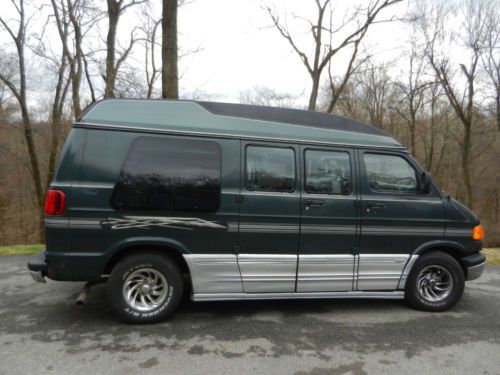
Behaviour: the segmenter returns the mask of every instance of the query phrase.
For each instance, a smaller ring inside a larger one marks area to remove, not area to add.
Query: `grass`
[[[4,246],[0,246],[0,256],[14,256],[31,255],[35,254],[39,252],[43,249],[44,245],[42,244],[36,244],[32,245],[20,245]]]
[[[22,245],[4,246],[0,246],[0,256],[13,256],[32,255],[37,253],[43,249],[44,245],[42,244],[35,244],[33,245]],[[487,259],[487,263],[491,265],[500,265],[500,248],[486,248],[481,251],[485,254]]]
[[[487,264],[494,265],[500,265],[500,248],[487,248],[482,250],[482,251],[485,255],[487,259]]]

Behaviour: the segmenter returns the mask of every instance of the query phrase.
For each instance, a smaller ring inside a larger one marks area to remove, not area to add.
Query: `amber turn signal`
[[[483,225],[478,225],[473,228],[472,237],[475,240],[483,240],[484,236],[484,230],[482,226]]]

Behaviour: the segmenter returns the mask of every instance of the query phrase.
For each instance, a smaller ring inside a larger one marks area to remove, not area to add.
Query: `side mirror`
[[[419,185],[419,193],[422,194],[429,194],[431,190],[431,178],[430,174],[424,171],[425,172],[422,172]]]

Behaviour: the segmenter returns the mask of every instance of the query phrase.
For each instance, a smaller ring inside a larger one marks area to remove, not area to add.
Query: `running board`
[[[193,294],[192,299],[194,301],[211,301],[234,300],[252,300],[275,299],[335,299],[350,298],[395,299],[404,299],[404,291],[391,291],[387,292],[379,291],[350,291],[348,292],[320,292],[298,293],[220,293],[214,294],[210,293],[206,294]]]

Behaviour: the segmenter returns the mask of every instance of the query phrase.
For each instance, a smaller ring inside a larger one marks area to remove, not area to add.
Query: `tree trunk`
[[[415,114],[412,109],[412,113],[410,114],[411,118],[410,127],[410,131],[411,149],[411,154],[416,157],[416,121]]]
[[[22,118],[23,129],[29,155],[32,175],[35,187],[36,199],[37,204],[40,210],[42,210],[44,206],[44,192],[42,186],[41,176],[39,166],[38,158],[34,141],[30,118],[27,106],[26,87],[26,78],[24,52],[24,45],[17,43],[17,48],[19,60],[20,78],[20,103]]]
[[[73,61],[70,67],[70,74],[72,86],[72,96],[73,110],[75,118],[78,118],[81,113],[80,98],[80,89],[82,72],[81,69],[81,62],[79,57],[76,57]]]
[[[471,125],[467,126],[464,126],[464,131],[463,144],[464,144],[462,156],[462,167],[464,179],[465,188],[466,192],[466,204],[469,208],[473,209],[473,197],[471,184],[470,169],[470,162],[471,140]]]
[[[498,129],[499,132],[500,130],[500,85],[496,87],[496,121]]]
[[[179,95],[178,90],[178,60],[177,37],[177,0],[163,0],[162,37],[162,98],[167,99],[178,99]]]
[[[111,98],[115,97],[114,91],[116,79],[115,62],[115,54],[116,34],[120,13],[120,4],[114,0],[107,0],[108,10],[108,16],[109,24],[106,42],[107,55],[106,56],[106,68],[105,87],[104,98]]]
[[[497,223],[499,222],[499,218],[498,216],[500,209],[500,204],[499,191],[498,187],[495,189],[494,198],[495,205],[494,210],[494,222]]]
[[[316,111],[316,106],[319,88],[320,80],[320,74],[322,73],[319,73],[311,75],[312,79],[312,87],[310,96],[309,101],[308,110],[312,111]]]

